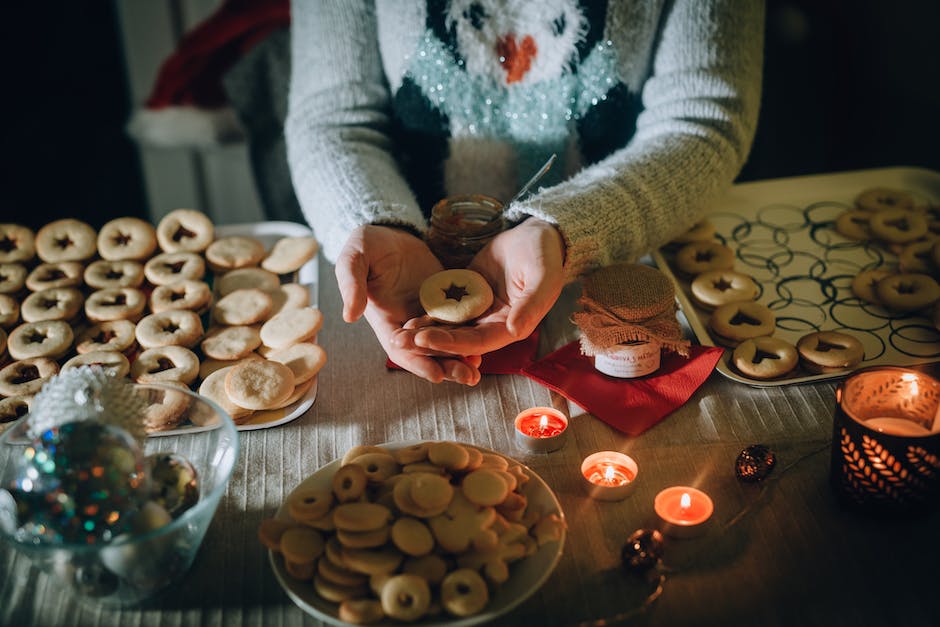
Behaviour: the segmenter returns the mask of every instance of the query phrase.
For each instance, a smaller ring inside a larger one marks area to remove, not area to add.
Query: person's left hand
[[[483,274],[494,290],[494,303],[486,313],[468,326],[435,326],[423,320],[409,321],[393,340],[398,347],[406,349],[423,349],[459,355],[488,353],[522,339],[531,334],[556,301],[563,287],[564,243],[560,233],[553,225],[534,217],[498,235],[476,255],[468,268]]]

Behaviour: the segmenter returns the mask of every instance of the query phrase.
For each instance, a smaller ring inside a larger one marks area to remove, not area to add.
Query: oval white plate
[[[561,541],[546,543],[533,555],[511,564],[509,580],[494,589],[486,609],[478,615],[462,618],[450,617],[442,615],[410,624],[426,627],[465,627],[490,621],[514,608],[534,593],[550,576],[562,555],[566,535],[563,531]],[[269,559],[277,580],[288,595],[302,610],[318,619],[334,625],[345,627],[350,624],[340,620],[337,615],[338,605],[324,600],[315,592],[311,583],[295,580],[287,574],[282,557],[274,552],[269,550]],[[534,507],[544,515],[555,513],[564,520],[564,514],[557,498],[541,477],[531,469],[520,463],[531,479],[520,490],[528,499],[528,507]],[[294,490],[309,487],[329,487],[333,475],[341,465],[341,460],[335,460],[321,468],[300,483]],[[395,450],[415,444],[420,441],[402,441],[378,445],[389,450]],[[286,502],[277,511],[276,517],[289,520]],[[401,626],[401,622],[388,619],[376,624],[382,626]],[[481,447],[474,446],[482,452],[497,454],[519,464],[504,454]]]

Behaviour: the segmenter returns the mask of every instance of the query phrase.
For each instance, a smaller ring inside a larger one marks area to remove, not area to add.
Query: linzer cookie
[[[35,255],[35,233],[27,227],[9,223],[0,224],[0,263],[19,262],[27,262],[32,260]]]
[[[161,250],[168,253],[183,252],[199,253],[205,250],[214,240],[214,227],[210,219],[203,213],[195,210],[185,209],[178,209],[170,212],[160,220],[156,228],[156,237]]]
[[[94,229],[86,223],[75,219],[61,219],[50,223],[40,228],[35,237],[35,244],[37,253],[41,260],[45,262],[81,261],[89,259],[97,253],[97,235]]]

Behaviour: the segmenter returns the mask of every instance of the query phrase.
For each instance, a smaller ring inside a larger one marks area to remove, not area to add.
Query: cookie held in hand
[[[494,297],[492,289],[483,276],[471,270],[463,269],[451,269],[439,272],[428,277],[422,284],[419,291],[419,299],[428,316],[438,322],[460,324],[468,322],[478,317],[488,310],[492,304]]]

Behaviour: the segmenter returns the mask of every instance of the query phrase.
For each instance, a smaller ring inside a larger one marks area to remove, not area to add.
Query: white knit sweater
[[[401,224],[423,233],[430,204],[447,194],[476,192],[506,200],[554,151],[560,159],[535,193],[508,208],[507,216],[518,221],[531,214],[558,226],[567,244],[566,271],[570,279],[597,267],[635,259],[670,240],[697,221],[708,202],[733,182],[745,161],[755,132],[760,95],[764,6],[761,0],[506,0],[335,0],[295,0],[292,7],[292,77],[285,133],[293,183],[304,214],[321,241],[326,258],[334,261],[353,227],[369,223]]]

